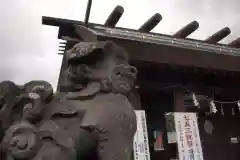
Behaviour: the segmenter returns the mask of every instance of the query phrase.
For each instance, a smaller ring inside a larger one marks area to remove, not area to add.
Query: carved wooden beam
[[[231,30],[227,27],[225,27],[206,39],[205,42],[213,44],[215,44],[226,37],[231,33]]]
[[[196,21],[192,21],[192,22],[182,28],[174,34],[173,33],[173,37],[180,38],[186,38],[188,36],[196,30],[198,29],[199,25],[200,24]]]
[[[115,8],[111,13],[107,19],[104,25],[108,27],[112,27],[111,28],[115,27],[115,26],[120,19],[123,14],[124,10],[124,9],[123,7],[118,5],[118,6],[115,7]]]
[[[162,20],[162,16],[158,13],[155,14],[144,23],[138,30],[141,32],[150,32],[153,28],[157,26],[158,23]]]

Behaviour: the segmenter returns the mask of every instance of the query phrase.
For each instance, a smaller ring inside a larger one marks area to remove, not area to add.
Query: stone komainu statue
[[[137,71],[133,66],[129,65],[128,54],[120,47],[111,42],[82,42],[75,45],[72,49],[67,52],[67,56],[68,66],[64,73],[63,81],[60,85],[60,90],[54,96],[51,85],[43,81],[32,81],[26,84],[9,98],[17,99],[15,104],[2,103],[6,106],[1,108],[1,115],[7,113],[16,118],[6,124],[1,126],[2,133],[1,146],[0,150],[3,160],[80,160],[84,159],[105,160],[132,160],[133,139],[136,129],[136,118],[132,107],[128,100],[128,96],[134,87]],[[6,123],[0,118],[1,124]],[[6,111],[8,107],[10,111]]]

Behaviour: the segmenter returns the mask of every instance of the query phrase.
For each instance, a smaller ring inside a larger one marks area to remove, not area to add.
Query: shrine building
[[[42,17],[42,24],[59,27],[58,39],[64,40],[65,44],[60,47],[59,54],[63,56],[62,71],[66,68],[64,53],[80,40],[90,39],[92,37],[86,37],[85,32],[75,26],[82,26],[86,28],[97,36],[99,40],[111,40],[126,50],[130,56],[130,61],[138,70],[137,83],[132,95],[129,98],[136,110],[145,110],[148,133],[148,137],[151,160],[163,160],[178,159],[178,151],[175,139],[170,137],[175,134],[173,126],[171,130],[171,120],[165,117],[174,112],[190,112],[197,113],[198,119],[198,124],[204,160],[240,160],[240,38],[239,38],[228,44],[217,43],[231,33],[230,29],[226,27],[218,31],[204,40],[194,40],[187,37],[199,27],[198,21],[192,21],[172,35],[166,35],[158,33],[152,33],[151,30],[161,21],[162,17],[158,12],[148,19],[138,30],[116,27],[117,23],[125,10],[122,6],[117,6],[107,18],[104,24],[89,23],[88,20],[91,6],[89,4],[86,14],[86,18],[84,22],[48,17]],[[59,87],[62,82],[62,73],[60,71],[59,82]],[[157,132],[161,138],[155,136]],[[158,144],[159,150],[156,146],[158,142],[163,144]]]

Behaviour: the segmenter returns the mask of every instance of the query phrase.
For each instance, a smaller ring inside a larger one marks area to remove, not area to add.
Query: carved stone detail
[[[10,87],[6,88],[6,82],[1,86],[3,93],[1,97],[0,110],[0,131],[2,131],[1,146],[0,151],[4,158],[3,160],[11,159],[18,160],[75,160],[79,159],[118,160],[130,160],[132,156],[133,143],[133,139],[136,129],[136,118],[132,107],[128,100],[128,96],[134,87],[137,74],[137,69],[129,64],[128,54],[123,49],[112,42],[80,42],[67,52],[68,67],[64,76],[65,81],[60,85],[60,91],[53,95],[53,90],[51,85],[44,81],[31,81],[27,83],[22,87],[18,86],[11,82],[7,83]],[[7,118],[5,115],[16,118]],[[97,157],[90,157],[95,154]]]

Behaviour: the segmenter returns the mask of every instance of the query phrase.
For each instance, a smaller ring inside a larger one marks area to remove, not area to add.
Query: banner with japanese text
[[[201,143],[200,139],[199,130],[198,126],[197,117],[195,113],[174,113],[174,117],[176,130],[177,139],[179,156],[179,160],[203,160],[203,157]]]
[[[143,110],[135,110],[135,112],[137,120],[137,130],[135,135],[133,144],[134,146],[134,160],[150,160],[149,146],[148,139],[148,134],[146,120],[145,111]]]

